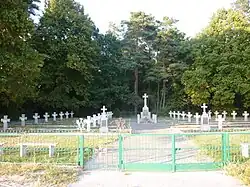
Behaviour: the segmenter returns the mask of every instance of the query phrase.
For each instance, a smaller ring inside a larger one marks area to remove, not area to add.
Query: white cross
[[[102,110],[102,115],[106,115],[105,114],[107,110],[107,109],[104,105],[101,110]]]
[[[62,120],[64,115],[64,113],[62,112],[59,113],[60,117],[60,120]]]
[[[222,116],[223,115],[218,115],[218,119],[215,120],[218,121],[218,129],[221,130],[222,130],[223,126],[223,121],[225,121],[224,117],[223,119]]]
[[[194,117],[196,118],[196,124],[198,125],[199,124],[199,120],[200,116],[197,112]]]
[[[86,129],[84,127],[84,124],[85,126],[83,118],[79,118],[79,120],[76,120],[76,124],[78,125],[78,129],[82,130]]]
[[[71,116],[72,119],[74,114],[72,110],[70,114]]]
[[[25,117],[25,114],[21,114],[21,117],[18,118],[21,120],[21,126],[25,126],[25,120],[27,120],[27,117]]]
[[[208,113],[209,119],[211,119],[211,115],[212,113],[209,109]]]
[[[172,113],[173,115],[172,111],[169,112],[170,118],[172,118]]]
[[[147,100],[148,96],[145,92],[143,96],[144,102],[144,107],[148,106],[147,105]]]
[[[93,125],[93,127],[96,127],[97,116],[94,114],[92,119]]]
[[[7,115],[4,115],[3,119],[1,119],[1,122],[3,122],[3,128],[5,131],[8,127],[8,122],[10,122],[10,118],[9,120]]]
[[[191,119],[192,115],[189,111],[187,115],[188,119],[188,122],[191,122]]]
[[[233,116],[233,120],[237,119],[236,118],[237,113],[234,111],[230,114]]]
[[[39,113],[35,113],[35,115],[33,117],[35,121],[35,122],[33,123],[38,124],[38,119],[41,117],[37,114]]]
[[[204,104],[200,107],[203,109],[203,113],[206,113],[206,108],[207,108],[209,107],[205,105],[207,104],[203,103]]]
[[[68,111],[67,110],[65,114],[66,118],[67,120],[69,115]]]
[[[173,115],[174,120],[176,117],[176,112],[174,110]]]
[[[101,125],[101,117],[100,113],[96,114],[99,116],[97,116],[98,120],[98,124]]]
[[[178,121],[180,118],[180,116],[181,114],[178,110],[177,115]]]
[[[91,128],[91,116],[87,116],[87,119],[85,120],[87,128],[87,132],[90,132]]]
[[[228,112],[224,111],[223,111],[222,115],[223,113],[223,118],[226,119],[226,115],[227,113]]]
[[[215,119],[219,118],[218,117],[219,112],[217,111],[214,112],[215,116]]]
[[[244,111],[243,115],[244,117],[244,121],[247,121],[248,119],[249,113],[246,112],[248,111]]]
[[[57,115],[55,111],[52,115],[53,117],[53,121],[57,121],[56,120]]]
[[[46,111],[45,115],[43,115],[45,119],[45,122],[48,122],[48,118],[51,116],[49,115],[48,114]]]
[[[184,120],[186,115],[184,111],[183,110],[181,115],[183,120]]]

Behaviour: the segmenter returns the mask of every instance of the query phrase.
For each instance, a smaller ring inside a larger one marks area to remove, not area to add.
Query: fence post
[[[223,132],[222,135],[222,160],[223,166],[229,161],[229,157],[230,155],[229,150],[230,152],[229,147],[229,134],[227,132]]]
[[[118,155],[119,153],[118,157],[119,155],[119,160],[118,167],[120,170],[124,169],[123,166],[123,137],[120,133],[119,136],[119,151]]]
[[[176,145],[175,138],[175,134],[173,134],[171,135],[172,149],[172,172],[175,172],[176,170],[176,150],[175,143]]]
[[[79,163],[81,167],[84,167],[84,135],[79,135]]]

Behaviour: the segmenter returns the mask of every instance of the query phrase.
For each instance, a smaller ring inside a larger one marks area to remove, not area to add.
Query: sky
[[[105,33],[108,29],[110,22],[118,24],[123,20],[128,20],[130,16],[130,12],[139,11],[143,11],[149,14],[152,14],[156,19],[161,20],[165,16],[172,17],[179,20],[177,27],[183,32],[192,37],[199,33],[202,29],[208,25],[210,19],[214,12],[220,8],[229,8],[233,0],[75,0],[84,6],[86,13],[90,16],[92,20],[102,33]]]
[[[129,20],[130,12],[137,11],[143,11],[149,14],[152,14],[156,19],[161,20],[165,16],[172,17],[179,20],[177,27],[188,36],[195,36],[199,32],[206,26],[207,26],[211,17],[216,10],[220,8],[229,8],[233,0],[75,0],[82,4],[85,8],[85,12],[89,15],[101,32],[107,32],[110,21],[111,22],[119,24],[121,20]]]

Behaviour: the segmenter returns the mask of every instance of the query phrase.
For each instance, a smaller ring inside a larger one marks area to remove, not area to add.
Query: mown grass
[[[241,148],[241,143],[250,143],[250,134],[234,134],[229,133],[229,146],[227,151],[229,152],[228,157],[229,164],[225,167],[225,169],[229,175],[235,176],[239,178],[246,184],[250,185],[250,161],[248,158],[242,157]],[[216,135],[210,134],[212,135],[205,134],[203,135],[198,135],[193,137],[193,141],[198,145],[200,150],[200,154],[209,156],[212,159],[216,162],[220,162],[223,161],[222,158],[223,154],[222,149],[222,135],[220,134]]]
[[[79,174],[80,169],[73,167],[59,167],[55,165],[28,164],[23,165],[17,164],[0,164],[0,176],[4,178],[4,182],[5,182],[7,187],[9,182],[18,186],[21,184],[25,186],[28,185],[28,186],[41,187],[51,186],[58,187],[65,187],[72,183],[76,182]],[[17,179],[16,181],[14,180]]]
[[[48,135],[38,134],[34,135],[26,134],[11,136],[0,136],[0,143],[4,143],[3,152],[0,156],[0,162],[9,162],[20,163],[24,162],[25,163],[29,162],[36,163],[54,163],[68,165],[77,165],[79,160],[78,159],[79,141],[79,137],[76,135],[68,136],[70,135],[52,135],[46,134]],[[96,149],[117,140],[117,136],[99,136],[86,136],[84,139],[84,159],[87,160],[91,157],[95,149]],[[24,157],[20,157],[20,143],[57,143],[55,153],[53,157],[49,157],[49,151],[48,147],[44,146],[28,147],[27,155]]]

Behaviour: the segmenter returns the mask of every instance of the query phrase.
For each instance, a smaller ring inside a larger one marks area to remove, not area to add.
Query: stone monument
[[[201,107],[203,110],[203,112],[201,116],[201,130],[208,131],[210,131],[209,118],[208,112],[207,114],[206,112],[206,108],[208,108],[204,102],[203,105]]]

